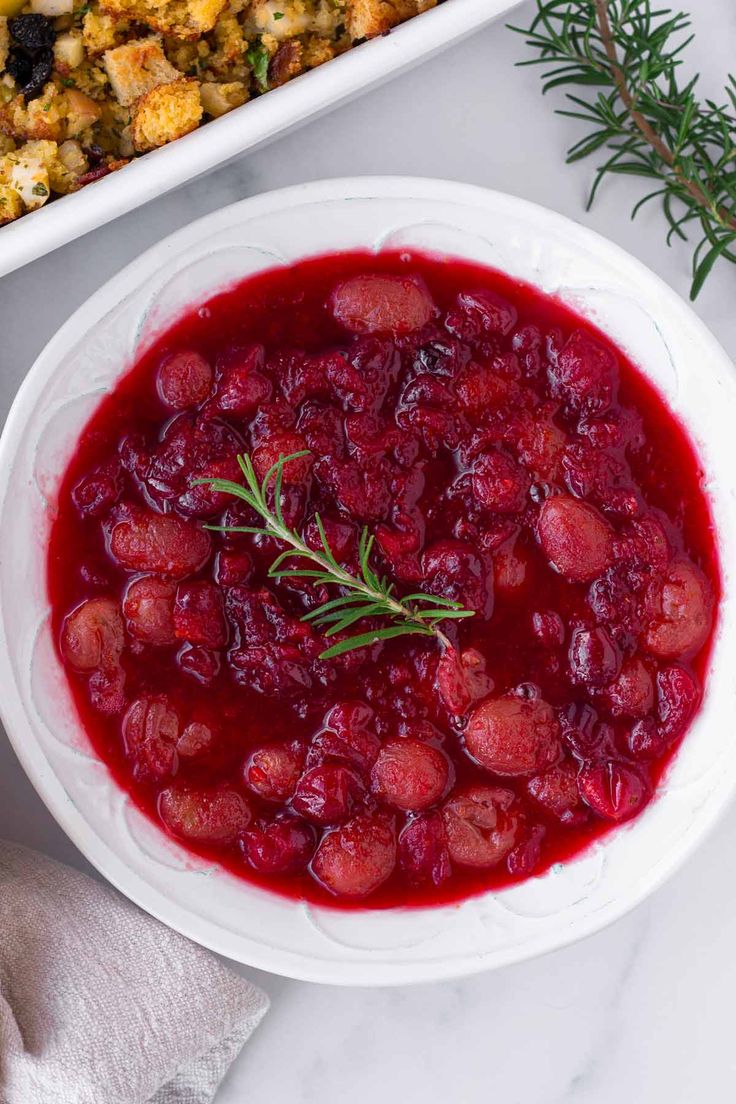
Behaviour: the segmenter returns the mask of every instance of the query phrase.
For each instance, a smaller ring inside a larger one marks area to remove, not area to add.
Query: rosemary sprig
[[[655,185],[633,208],[632,217],[651,199],[659,199],[669,226],[668,245],[676,237],[687,240],[686,229],[694,223],[700,236],[693,253],[691,299],[695,299],[719,257],[736,264],[736,78],[728,75],[725,106],[695,97],[698,76],[681,82],[679,71],[684,50],[691,41],[689,15],[652,5],[651,0],[537,0],[537,13],[528,29],[513,27],[539,55],[519,65],[543,65],[543,92],[569,86],[585,89],[589,95],[566,93],[572,108],[558,113],[582,121],[591,129],[567,151],[569,164],[605,149],[609,155],[595,173],[587,205],[589,209],[604,178],[609,174],[626,174],[649,178]]]
[[[263,526],[206,526],[215,531],[250,533],[272,537],[290,546],[271,563],[268,574],[272,579],[303,578],[340,588],[344,592],[306,614],[302,619],[324,629],[328,638],[351,627],[364,618],[388,618],[391,624],[344,638],[322,652],[320,658],[325,659],[384,640],[408,634],[435,636],[445,648],[450,646],[449,640],[438,627],[439,622],[448,619],[461,619],[473,616],[473,611],[465,609],[459,603],[430,594],[414,593],[399,599],[395,594],[395,585],[376,573],[370,563],[374,540],[365,527],[360,535],[358,553],[361,576],[352,575],[337,562],[330,548],[321,517],[316,513],[315,518],[322,549],[317,551],[309,547],[297,532],[286,524],[282,511],[281,498],[284,468],[289,462],[310,454],[307,450],[281,457],[259,481],[249,454],[238,455],[237,460],[244,477],[243,485],[224,479],[196,479],[193,484],[206,484],[216,491],[235,496],[248,504],[263,520]],[[298,566],[305,561],[313,566]]]

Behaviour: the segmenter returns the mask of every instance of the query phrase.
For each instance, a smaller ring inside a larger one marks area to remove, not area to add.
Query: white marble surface
[[[272,997],[273,1010],[234,1066],[216,1104],[367,1104],[411,1101],[522,1104],[692,1104],[732,1100],[736,1066],[732,1032],[736,962],[731,934],[736,927],[736,881],[733,858],[736,808],[671,883],[628,918],[586,942],[539,960],[473,979],[412,989],[368,991],[317,987],[260,974],[256,978]],[[218,206],[259,191],[317,177],[365,173],[409,173],[449,177],[488,185],[536,200],[592,226],[630,250],[686,295],[688,250],[665,247],[660,216],[652,207],[636,224],[629,221],[630,200],[642,194],[640,183],[622,179],[604,188],[595,211],[585,215],[582,202],[591,166],[565,167],[561,153],[577,134],[574,123],[555,117],[540,98],[534,71],[512,67],[524,49],[514,36],[498,24],[428,64],[262,150],[67,247],[0,281],[0,409],[6,411],[27,368],[59,324],[99,285],[152,242]],[[62,835],[34,793],[5,741],[0,739],[0,835],[16,839],[85,869],[85,861]],[[706,74],[705,89],[714,94],[734,55],[736,12],[732,0],[690,0],[699,34],[693,60]],[[736,270],[723,266],[714,273],[696,307],[732,356],[736,357]],[[524,4],[515,18],[528,19],[530,4]]]

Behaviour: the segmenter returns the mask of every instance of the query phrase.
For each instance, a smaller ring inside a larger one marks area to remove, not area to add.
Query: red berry
[[[315,846],[315,833],[313,828],[298,818],[283,813],[278,815],[271,821],[262,821],[245,831],[241,839],[241,845],[249,863],[258,872],[266,874],[294,874],[305,870],[314,852]]]
[[[331,296],[331,306],[336,322],[352,333],[407,333],[421,328],[428,323],[434,311],[434,306],[425,285],[416,278],[371,273],[346,279],[336,287]]]
[[[559,725],[551,706],[541,699],[526,700],[514,696],[493,699],[485,702],[472,713],[465,732],[465,744],[472,757],[485,768],[499,775],[520,776],[537,772],[552,764],[559,755]]]
[[[679,559],[670,564],[664,577],[653,584],[647,597],[649,621],[644,633],[644,643],[648,651],[660,657],[671,658],[695,654],[701,648],[708,636],[712,621],[712,595],[709,585],[702,572],[689,560]]]
[[[444,753],[435,747],[412,738],[408,737],[389,741],[381,748],[371,773],[372,791],[383,801],[397,808],[407,811],[421,811],[436,803],[445,793],[450,777],[449,761]]]
[[[206,399],[211,389],[213,376],[211,366],[202,355],[193,350],[183,350],[168,357],[159,367],[157,384],[160,397],[165,404],[176,410],[182,410],[200,403]]]
[[[126,620],[126,626],[131,635],[144,643],[159,646],[173,645],[176,639],[173,616],[175,590],[177,584],[154,575],[146,575],[133,580],[127,587],[123,601],[123,610]]]
[[[248,756],[243,769],[243,778],[247,787],[264,800],[273,801],[286,801],[292,797],[303,766],[304,758],[304,750],[297,743],[271,743],[256,749]]]
[[[171,515],[161,515],[141,509],[135,511],[132,517],[120,520],[113,526],[110,539],[110,550],[112,555],[122,566],[131,570],[148,572],[165,575],[178,579],[195,572],[205,563],[210,553],[211,543],[209,534],[193,524]]]
[[[389,878],[395,868],[397,847],[394,825],[390,820],[381,817],[362,815],[356,817],[344,825],[325,834],[320,843],[311,864],[312,873],[325,888],[336,896],[351,898],[365,897],[374,892]]]
[[[309,769],[300,777],[292,801],[292,806],[295,811],[309,820],[322,825],[336,824],[348,819],[355,805],[363,797],[364,789],[362,780],[356,772],[343,765],[331,763],[326,763]]]
[[[601,817],[616,821],[622,821],[634,816],[649,798],[649,788],[642,775],[633,768],[611,760],[583,766],[578,774],[578,785],[583,800]]]
[[[495,865],[504,859],[516,842],[519,823],[516,808],[516,798],[512,791],[506,789],[474,785],[451,797],[446,803],[442,811],[448,843],[449,854],[453,862],[463,866],[484,868]]]
[[[186,641],[212,649],[223,648],[227,642],[227,627],[221,590],[214,584],[206,580],[181,582],[176,591],[173,615],[174,628],[177,639]]]
[[[551,564],[561,575],[574,582],[588,581],[603,573],[613,562],[613,536],[611,528],[602,516],[590,505],[567,495],[559,495],[546,500],[540,511],[537,531],[542,550]]]
[[[436,886],[443,884],[452,875],[452,869],[443,819],[439,813],[432,813],[414,819],[408,823],[400,833],[398,844],[400,865],[411,882],[415,884],[431,883]]]
[[[172,834],[192,842],[217,847],[228,846],[247,828],[251,818],[250,808],[242,796],[232,788],[224,786],[208,790],[174,784],[161,792],[158,803],[159,815]]]

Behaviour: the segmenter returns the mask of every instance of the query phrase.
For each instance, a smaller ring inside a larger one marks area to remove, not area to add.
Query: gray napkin
[[[222,966],[212,955],[152,919],[108,887],[18,845],[0,842],[0,1101],[11,1104],[209,1104],[233,1058],[265,1014],[269,1001],[260,990]]]

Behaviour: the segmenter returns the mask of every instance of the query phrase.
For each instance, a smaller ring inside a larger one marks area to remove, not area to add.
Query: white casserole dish
[[[520,0],[445,0],[439,6],[321,66],[212,122],[175,142],[137,159],[121,170],[69,196],[62,197],[0,229],[0,277],[180,185],[295,126],[388,79],[468,35],[496,17],[515,8]]]
[[[17,396],[0,443],[0,686],[0,708],[8,735],[30,779],[63,829],[98,870],[139,905],[187,936],[236,960],[284,975],[335,984],[379,985],[435,980],[502,966],[563,946],[599,929],[632,908],[669,876],[703,838],[736,789],[736,742],[734,738],[736,642],[736,497],[734,493],[736,376],[729,360],[696,316],[661,280],[613,244],[553,212],[513,197],[457,183],[415,179],[368,178],[317,182],[257,196],[207,216],[154,246],[107,284],[74,314],[40,355]],[[140,813],[95,755],[82,729],[51,637],[46,590],[46,537],[60,478],[92,411],[145,343],[185,306],[201,301],[239,277],[318,252],[354,248],[421,248],[494,266],[560,297],[611,335],[656,385],[693,436],[707,474],[722,568],[722,600],[703,707],[644,813],[576,858],[516,887],[438,908],[339,911],[284,899],[187,853]]]

